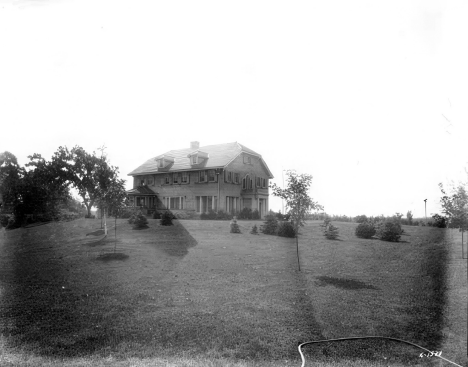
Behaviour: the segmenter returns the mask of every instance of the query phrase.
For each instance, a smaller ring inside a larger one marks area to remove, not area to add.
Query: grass
[[[111,227],[108,238],[102,238],[99,220],[83,220],[8,231],[1,241],[0,280],[0,317],[3,322],[2,362],[24,366],[55,366],[63,364],[77,366],[299,366],[298,342],[350,336],[379,335],[405,339],[432,350],[443,350],[444,356],[450,359],[445,342],[450,331],[452,340],[458,340],[463,329],[452,327],[448,330],[444,315],[448,294],[459,292],[464,283],[459,281],[453,290],[447,286],[448,268],[451,248],[444,242],[445,230],[428,227],[405,227],[404,243],[389,243],[355,238],[353,223],[338,223],[341,241],[326,240],[320,231],[319,222],[309,222],[300,237],[301,272],[297,271],[295,240],[249,233],[254,222],[239,221],[242,234],[229,234],[229,222],[209,221],[174,221],[174,226],[160,226],[158,220],[149,220],[149,229],[134,231],[127,222],[119,219],[116,245]],[[318,366],[430,365],[436,362],[419,358],[420,350],[388,341],[348,341],[303,347],[308,359]],[[466,358],[466,342],[464,350],[452,349],[458,358]],[[456,315],[466,321],[466,313]]]

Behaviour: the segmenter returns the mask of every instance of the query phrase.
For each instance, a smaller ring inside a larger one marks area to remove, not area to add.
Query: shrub
[[[137,215],[137,214],[135,211],[130,217],[129,219],[128,217],[128,222],[129,224],[133,224]]]
[[[230,214],[225,212],[221,210],[216,213],[216,220],[230,220],[234,217]]]
[[[339,229],[332,224],[330,222],[329,224],[324,230],[324,234],[327,239],[329,239],[334,240],[338,238],[339,234]]]
[[[364,222],[359,224],[356,228],[355,233],[357,237],[362,238],[368,239],[373,237],[376,233],[376,230],[373,224],[368,222]]]
[[[145,215],[144,216],[142,212],[137,213],[134,218],[132,223],[134,229],[138,229],[147,228],[148,226],[148,221]]]
[[[295,233],[294,228],[292,223],[288,221],[282,221],[284,222],[280,222],[277,229],[277,235],[283,237],[293,238],[295,237]]]
[[[393,220],[389,220],[379,223],[379,227],[377,229],[376,233],[377,235],[381,240],[393,242],[398,242],[401,236],[401,227],[398,222],[392,221]]]
[[[8,227],[7,226],[9,222],[10,215],[9,215],[4,214],[0,215],[0,226],[4,227]]]
[[[85,218],[90,219],[95,219],[95,215],[89,214],[91,215],[86,214],[85,217]]]
[[[15,216],[13,215],[12,215],[8,217],[8,222],[5,228],[6,229],[14,229],[20,227],[20,225],[19,221],[15,220]]]
[[[368,221],[368,219],[366,215],[360,215],[355,217],[355,221],[358,223],[363,223]]]
[[[161,219],[161,213],[159,211],[155,210],[152,215],[152,218],[155,219]]]
[[[258,230],[257,225],[254,225],[251,230],[250,233],[253,234],[258,234]]]
[[[256,209],[252,211],[251,219],[253,220],[257,220],[261,219],[261,216],[258,210]]]
[[[200,219],[205,220],[215,220],[217,215],[211,208],[208,213],[203,213],[200,215]]]
[[[252,219],[252,209],[248,208],[244,208],[240,211],[238,219]]]
[[[236,217],[233,217],[233,218],[230,224],[230,233],[241,233],[239,225],[237,223]]]
[[[124,209],[119,213],[119,217],[125,219],[127,219],[131,217],[133,213],[133,211],[128,209]]]
[[[447,220],[445,217],[438,215],[440,214],[436,214],[432,216],[433,220],[434,220],[433,225],[435,227],[441,228],[445,228],[447,225]]]
[[[260,229],[262,233],[272,235],[276,235],[277,233],[278,225],[278,221],[276,217],[276,216],[271,215],[267,215],[265,218],[266,220]]]
[[[162,215],[160,220],[160,224],[166,226],[173,225],[172,221],[174,218],[174,217],[173,213],[169,211],[165,211]]]

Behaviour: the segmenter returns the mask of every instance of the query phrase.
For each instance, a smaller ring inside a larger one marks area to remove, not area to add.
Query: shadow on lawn
[[[128,255],[117,253],[106,254],[97,261],[91,261],[84,257],[77,257],[73,251],[64,256],[64,251],[70,251],[66,246],[62,246],[68,234],[65,226],[42,226],[41,236],[29,236],[21,229],[11,231],[6,237],[0,238],[0,285],[3,291],[0,297],[0,333],[4,335],[9,346],[23,348],[39,355],[69,357],[84,356],[94,353],[107,353],[121,342],[135,339],[121,326],[127,323],[135,324],[136,329],[146,330],[149,325],[141,325],[140,318],[131,316],[147,307],[147,301],[139,298],[139,286],[129,288],[123,280],[120,267],[103,267],[103,265],[117,259],[122,264],[128,259]],[[183,226],[179,224],[168,232],[179,241],[169,241],[168,247],[173,244],[174,248],[163,249],[167,254],[181,258],[188,253],[188,248],[197,243]],[[166,264],[165,272],[177,265],[179,259],[174,259]],[[136,342],[144,342],[144,337],[138,335]]]
[[[318,280],[317,285],[320,286],[332,285],[338,288],[350,290],[369,289],[377,290],[380,289],[376,287],[357,280],[341,278],[337,278],[325,276],[317,277]]]

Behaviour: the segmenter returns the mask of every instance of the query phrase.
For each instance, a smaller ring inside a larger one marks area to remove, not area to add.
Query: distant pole
[[[425,205],[425,221],[427,227],[427,218],[426,205],[427,199],[424,199]]]

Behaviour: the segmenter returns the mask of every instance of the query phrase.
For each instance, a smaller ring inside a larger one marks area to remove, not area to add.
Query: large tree
[[[65,147],[59,147],[58,151],[54,154],[53,161],[58,170],[63,177],[70,182],[77,191],[87,209],[88,216],[90,216],[92,207],[98,205],[101,207],[105,206],[106,197],[110,197],[109,190],[115,191],[116,187],[120,187],[120,190],[124,190],[124,180],[118,179],[118,168],[111,166],[106,156],[102,153],[99,157],[95,152],[91,153],[86,152],[82,147],[76,146],[70,150]]]
[[[289,214],[295,233],[298,264],[299,272],[300,270],[299,252],[298,241],[298,236],[300,227],[304,226],[307,215],[310,214],[311,210],[323,210],[323,207],[316,202],[309,196],[309,192],[313,177],[308,174],[298,174],[293,170],[286,171],[287,177],[287,187],[285,188],[280,187],[273,183],[270,187],[272,190],[272,194],[285,200],[287,205],[287,214]]]
[[[0,211],[8,211],[13,208],[13,207],[18,200],[18,195],[17,190],[20,184],[21,178],[24,172],[24,169],[18,165],[17,158],[11,153],[7,151],[0,153],[0,196],[1,206]]]
[[[468,193],[465,187],[461,184],[457,186],[452,188],[450,196],[445,190],[442,184],[439,184],[439,186],[443,195],[441,199],[441,203],[442,209],[449,219],[449,223],[450,227],[455,228],[459,228],[463,232],[468,230]]]

